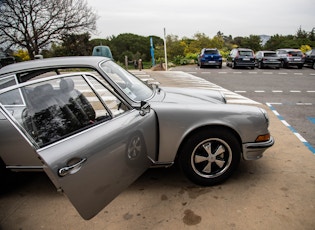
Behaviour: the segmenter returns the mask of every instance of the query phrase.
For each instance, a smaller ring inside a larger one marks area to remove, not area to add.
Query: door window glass
[[[75,76],[60,77],[47,81],[41,81],[35,84],[30,83],[25,86],[6,92],[0,95],[0,101],[23,129],[31,137],[38,147],[42,147],[105,121],[109,120],[114,116],[122,113],[127,110],[127,106],[122,106],[120,100],[116,97],[105,87],[93,78],[89,76],[89,80],[94,85],[91,87],[83,76],[79,75]],[[24,103],[14,107],[5,103],[7,96],[21,92],[23,97]]]

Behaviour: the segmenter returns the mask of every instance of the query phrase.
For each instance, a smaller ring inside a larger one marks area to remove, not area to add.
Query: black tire
[[[299,65],[298,64],[298,69],[302,69],[303,68],[303,64]]]
[[[260,69],[264,68],[263,63],[259,62],[258,63],[258,68]]]
[[[241,149],[237,139],[231,132],[225,129],[220,129],[218,130],[204,130],[195,134],[188,139],[181,150],[179,157],[179,163],[183,171],[187,178],[196,184],[203,186],[212,186],[223,182],[230,177],[239,164]]]
[[[312,68],[315,69],[315,62],[313,62]]]

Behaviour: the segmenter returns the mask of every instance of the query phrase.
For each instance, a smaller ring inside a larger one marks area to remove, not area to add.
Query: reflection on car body
[[[196,89],[149,86],[127,71],[117,65],[110,59],[102,57],[64,57],[25,62],[5,67],[0,70],[0,156],[6,167],[14,171],[37,170],[44,170],[57,188],[67,196],[83,218],[90,219],[144,172],[149,167],[169,167],[177,160],[187,177],[196,184],[207,186],[221,183],[230,177],[241,159],[248,160],[259,159],[267,148],[273,145],[274,141],[268,130],[269,120],[265,110],[253,106],[229,105],[221,93],[214,91]]]

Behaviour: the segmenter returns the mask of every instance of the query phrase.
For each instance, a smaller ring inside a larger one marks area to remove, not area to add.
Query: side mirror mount
[[[141,116],[145,116],[148,112],[149,114],[151,107],[150,109],[150,105],[149,103],[145,101],[141,101],[141,104],[139,113]]]

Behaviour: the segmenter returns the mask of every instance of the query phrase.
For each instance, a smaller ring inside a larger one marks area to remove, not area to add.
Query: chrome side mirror
[[[141,100],[141,104],[139,113],[142,117],[143,116],[150,112],[150,104],[148,102],[142,101]]]

